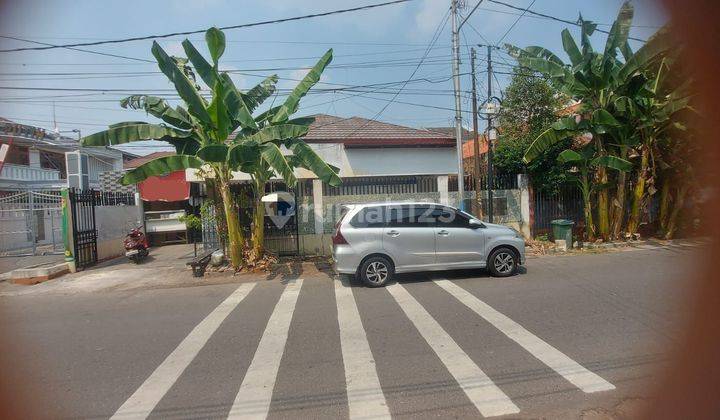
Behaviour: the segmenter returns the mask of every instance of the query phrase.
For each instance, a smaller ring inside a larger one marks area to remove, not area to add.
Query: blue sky
[[[416,0],[411,2],[366,11],[252,28],[226,31],[228,46],[221,62],[241,88],[250,88],[265,76],[274,73],[285,79],[298,79],[329,47],[334,49],[333,67],[328,68],[316,92],[306,97],[301,104],[301,114],[325,113],[347,117],[351,116],[374,117],[393,97],[400,84],[375,93],[332,91],[336,88],[407,80],[412,73],[449,8],[450,0]],[[379,2],[375,0],[298,0],[234,1],[230,0],[160,1],[60,1],[26,0],[4,4],[0,19],[1,35],[18,37],[45,43],[67,43],[111,39],[226,26],[338,9]],[[0,89],[0,115],[18,122],[52,128],[54,100],[59,130],[79,129],[85,134],[102,130],[107,124],[127,120],[154,121],[142,112],[123,110],[117,102],[129,93],[164,92],[172,87],[154,64],[60,49],[41,51],[0,53],[0,87],[91,89],[129,89],[128,93]],[[454,122],[450,52],[450,26],[449,21],[413,78],[429,80],[411,82],[376,119],[415,127],[448,126]],[[485,1],[463,27],[461,74],[469,71],[469,47],[478,43],[497,42],[518,17],[519,11]],[[621,4],[622,0],[536,0],[531,10],[574,21],[579,13],[608,30]],[[559,33],[567,24],[525,15],[502,41],[521,46],[542,45],[564,57]],[[653,0],[635,0],[635,17],[631,35],[644,40],[666,21],[665,15]],[[151,40],[85,48],[91,50],[142,59],[152,59],[150,52]],[[482,101],[486,87],[485,49],[478,49],[478,74]],[[184,36],[159,41],[171,55],[184,55],[180,43]],[[497,53],[497,72],[509,72],[512,61],[506,54]],[[20,41],[0,39],[0,49],[31,45]],[[142,154],[158,150],[155,145],[144,147],[135,146],[131,150]],[[508,76],[498,73],[494,90],[507,84]],[[523,9],[533,0],[504,0]],[[191,35],[190,39],[205,52],[202,35]],[[597,45],[604,45],[606,35],[598,34],[593,38]],[[292,88],[296,82],[281,79],[280,88]],[[470,90],[469,77],[462,77],[462,90]],[[469,110],[468,94],[463,95],[463,110]],[[475,0],[467,0],[466,13],[476,4]]]

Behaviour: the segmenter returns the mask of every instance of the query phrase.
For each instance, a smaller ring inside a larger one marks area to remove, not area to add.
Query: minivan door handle
[[[449,234],[450,233],[446,230],[440,230],[439,232],[438,230],[438,235],[444,236],[448,236]]]
[[[399,234],[399,232],[395,230],[389,230],[391,231],[387,231],[386,234],[392,237],[397,237]]]

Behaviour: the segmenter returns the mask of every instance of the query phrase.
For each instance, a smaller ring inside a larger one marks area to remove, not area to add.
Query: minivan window
[[[376,228],[385,226],[387,208],[380,206],[364,207],[353,217],[349,223],[352,226],[356,228]]]
[[[435,224],[435,218],[433,215],[433,209],[429,206],[401,205],[403,206],[393,206],[389,207],[390,211],[390,216],[388,222],[388,227],[433,227]]]
[[[466,215],[461,212],[458,212],[448,208],[443,208],[435,211],[439,213],[437,220],[437,227],[443,227],[447,228],[456,227],[465,228],[469,227],[469,219]]]

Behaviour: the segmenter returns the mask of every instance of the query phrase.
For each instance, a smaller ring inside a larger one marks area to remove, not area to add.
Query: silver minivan
[[[514,229],[500,225],[485,223],[471,215],[454,208],[439,204],[419,203],[391,203],[365,204],[345,206],[343,215],[337,223],[333,237],[333,257],[338,273],[357,275],[366,286],[375,287],[383,286],[397,273],[454,269],[487,268],[492,275],[500,277],[512,276],[525,261],[525,243],[521,235]]]

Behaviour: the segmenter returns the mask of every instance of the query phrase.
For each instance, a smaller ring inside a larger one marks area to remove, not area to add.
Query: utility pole
[[[452,39],[453,61],[452,66],[454,87],[455,107],[455,120],[456,142],[458,171],[457,182],[458,186],[459,208],[464,211],[464,181],[463,158],[462,135],[462,123],[461,102],[460,87],[459,64],[460,58],[459,37],[458,14],[458,0],[451,0]]]
[[[476,214],[477,218],[482,218],[481,191],[481,185],[480,178],[481,174],[480,155],[479,141],[478,120],[477,98],[475,65],[476,51],[474,47],[471,50],[471,68],[472,90],[472,103],[474,147],[474,177],[475,181],[476,205],[477,209]]]
[[[493,143],[491,138],[492,122],[492,113],[490,109],[490,105],[492,100],[492,45],[487,45],[487,72],[488,76],[487,89],[487,107],[488,105],[486,139],[488,148],[487,155],[487,179],[488,201],[488,221],[493,224]]]

